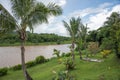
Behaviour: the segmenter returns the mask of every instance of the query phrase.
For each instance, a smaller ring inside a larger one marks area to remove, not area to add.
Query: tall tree
[[[72,40],[71,39],[72,43],[72,49],[71,47],[72,51],[72,56],[73,62],[75,58],[74,51],[75,45],[75,41],[77,36],[80,24],[80,20],[82,20],[78,17],[77,19],[73,17],[72,17],[69,22],[70,23],[68,23],[63,20],[63,23],[70,36]]]
[[[81,21],[79,28],[79,34],[78,32],[77,39],[79,39],[75,42],[77,42],[76,46],[77,45],[80,57],[81,60],[82,58],[82,52],[81,51],[82,47],[85,49],[87,45],[86,44],[87,30],[88,29],[86,24],[86,26],[84,26]]]
[[[109,18],[108,16],[106,23],[105,21],[105,26],[109,27],[110,37],[111,39],[114,43],[114,49],[116,54],[119,59],[120,57],[120,49],[119,51],[120,47],[120,41],[119,43],[120,39],[120,14],[116,12],[113,12],[110,16]]]
[[[11,2],[12,7],[12,11],[14,16],[10,15],[13,17],[14,17],[14,21],[11,22],[15,24],[13,25],[16,25],[16,29],[19,34],[19,35],[21,42],[21,57],[22,67],[25,78],[25,80],[32,80],[32,79],[28,73],[26,69],[25,62],[25,49],[24,47],[27,36],[26,38],[26,29],[29,28],[32,32],[34,28],[33,26],[35,26],[33,25],[40,23],[38,24],[44,23],[42,22],[48,23],[48,17],[51,16],[57,16],[62,14],[62,10],[60,6],[59,6],[54,3],[50,3],[47,5],[42,4],[44,3],[38,2],[35,0],[10,0]],[[5,18],[8,19],[9,21],[9,18]]]

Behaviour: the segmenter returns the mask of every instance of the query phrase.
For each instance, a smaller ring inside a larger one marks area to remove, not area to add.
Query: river
[[[52,53],[53,55],[53,49],[56,49],[61,51],[61,53],[64,52],[69,52],[70,51],[69,48],[70,44],[64,44],[62,45],[50,45],[36,46],[25,46],[26,51],[25,54],[25,60],[26,62],[32,60],[34,60],[36,57],[41,55],[45,57],[45,58],[49,58],[53,57]],[[0,47],[0,67],[9,67],[14,65],[21,64],[21,54],[20,53],[21,51],[19,46],[10,47],[12,46],[8,47]]]

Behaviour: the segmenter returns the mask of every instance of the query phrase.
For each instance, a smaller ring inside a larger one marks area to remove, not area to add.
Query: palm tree
[[[16,30],[19,34],[19,35],[21,42],[21,57],[22,67],[25,78],[25,80],[32,80],[32,79],[29,75],[26,69],[25,62],[25,50],[24,46],[26,39],[26,29],[29,28],[33,33],[33,27],[34,25],[40,23],[38,24],[44,23],[42,22],[48,23],[48,17],[51,16],[57,16],[62,14],[62,10],[60,6],[59,6],[54,3],[50,3],[47,5],[42,4],[44,3],[39,2],[39,3],[35,1],[37,0],[11,0],[12,10],[14,16],[11,17],[14,17],[14,21],[11,23],[15,23],[13,24],[16,25]],[[7,19],[9,19],[8,17]]]
[[[86,46],[86,42],[87,32],[88,27],[87,29],[87,25],[85,26],[81,23],[79,28],[79,32],[77,36],[78,37],[77,44],[78,49],[80,57],[80,59],[82,59],[82,55],[81,48],[82,46],[85,50]]]
[[[77,36],[80,24],[80,20],[82,20],[78,17],[76,20],[73,16],[70,20],[70,22],[68,23],[63,20],[63,23],[66,29],[69,33],[70,36],[72,40],[72,45],[71,49],[72,53],[72,58],[74,61],[75,57],[74,52],[75,44],[76,36]]]

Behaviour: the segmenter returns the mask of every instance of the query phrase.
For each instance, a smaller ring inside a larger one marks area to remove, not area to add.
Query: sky
[[[77,17],[75,18],[80,17],[81,19],[83,24],[86,25],[87,23],[89,30],[88,28],[89,32],[91,30],[95,30],[102,26],[104,22],[104,21],[108,20],[105,18],[109,17],[112,12],[119,12],[120,14],[120,0],[37,0],[38,2],[42,2],[47,5],[49,2],[53,2],[62,7],[63,10],[63,14],[59,16],[53,17],[55,16],[51,16],[48,18],[49,24],[45,24],[45,23],[37,25],[35,25],[34,32],[35,33],[53,33],[63,36],[67,36],[69,35],[67,31],[62,22],[62,20],[66,20],[64,21],[69,22],[70,18],[73,17]],[[12,14],[10,2],[9,1],[11,0],[0,0],[0,3]]]

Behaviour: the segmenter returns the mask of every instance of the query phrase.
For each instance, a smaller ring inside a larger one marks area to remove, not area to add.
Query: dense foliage
[[[57,36],[59,35],[53,34],[46,34],[48,33],[40,34],[27,32],[27,37],[28,37],[26,42],[33,43],[37,43],[50,42],[57,42],[55,43],[60,44],[60,42],[68,41],[69,39],[69,37]],[[0,37],[0,44],[4,43],[9,44],[19,43],[20,40],[18,36],[17,37],[17,33],[9,33],[11,34],[7,34],[4,36]]]
[[[0,71],[0,76],[3,76],[7,74],[8,69],[6,68],[1,68]]]
[[[94,41],[99,42],[99,47],[100,45],[101,50],[111,50],[115,52],[118,58],[119,57],[120,59],[120,14],[116,12],[114,12],[109,16],[111,17],[108,17],[106,21],[105,21],[103,26],[96,30],[90,31],[88,37],[87,36],[87,41]]]

